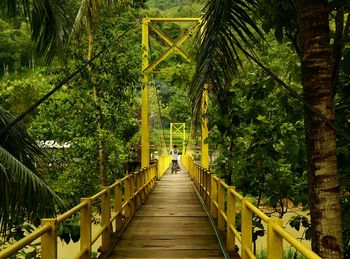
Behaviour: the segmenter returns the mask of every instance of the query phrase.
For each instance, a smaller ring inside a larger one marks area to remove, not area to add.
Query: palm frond
[[[0,9],[3,16],[11,18],[16,17],[14,16],[18,15],[18,9],[20,4],[25,14],[26,15],[28,15],[30,11],[30,1],[28,0],[23,0],[19,1],[13,0],[0,0]]]
[[[34,0],[32,4],[31,26],[32,28],[32,38],[36,47],[36,52],[39,57],[43,57],[46,62],[49,63],[55,55],[63,56],[65,52],[65,48],[72,26],[72,18],[70,4],[71,1],[67,0]]]
[[[127,7],[130,1],[126,0],[82,0],[78,11],[75,17],[74,21],[74,25],[71,33],[71,37],[70,38],[80,33],[80,32],[82,28],[87,28],[87,29],[92,31],[94,23],[98,17],[102,6],[107,6],[107,8],[111,9],[112,7],[112,2],[114,2],[115,6],[119,8],[122,8]]]
[[[18,124],[0,138],[0,231],[3,232],[9,227],[16,223],[20,223],[25,220],[29,222],[34,222],[42,217],[50,217],[55,215],[56,208],[63,208],[64,204],[62,200],[36,175],[33,172],[35,165],[41,159],[42,153],[40,149],[27,133],[22,124]],[[0,128],[4,127],[15,118],[0,106]]]
[[[75,17],[73,29],[71,33],[71,37],[73,35],[79,34],[81,28],[88,28],[88,30],[92,30],[93,28],[92,27],[96,18],[98,17],[100,8],[102,4],[102,0],[82,0],[78,11],[76,16]],[[108,0],[107,3],[108,5]]]
[[[62,200],[37,176],[6,150],[0,146],[0,188],[2,191],[0,197],[0,231],[2,232],[13,225],[26,221],[35,223],[42,217],[53,217],[55,214],[55,206],[57,205],[62,208],[64,204]]]
[[[205,8],[205,13],[201,30],[197,37],[200,46],[197,55],[197,67],[192,82],[191,91],[192,103],[196,112],[200,106],[201,100],[204,87],[206,86],[208,90],[213,91],[218,96],[222,94],[222,90],[231,82],[232,78],[238,71],[242,63],[239,49],[243,48],[252,51],[255,45],[259,43],[263,35],[255,22],[250,15],[260,8],[258,0],[238,0],[234,1],[228,0],[213,0],[208,2]]]
[[[42,151],[37,145],[34,140],[30,138],[30,137],[24,128],[23,124],[18,123],[10,130],[5,134],[0,136],[0,145],[20,161],[27,167],[31,170],[34,170],[36,162],[37,164],[41,159],[43,155]],[[0,106],[0,128],[4,128],[15,118],[10,113]]]

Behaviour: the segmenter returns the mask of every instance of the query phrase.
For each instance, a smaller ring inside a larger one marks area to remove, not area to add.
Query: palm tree
[[[318,116],[306,109],[305,109],[305,133],[307,144],[308,166],[308,179],[311,219],[313,233],[312,244],[313,250],[324,258],[343,258],[342,247],[342,227],[340,201],[340,187],[337,172],[336,143],[336,132],[325,124]],[[304,100],[316,108],[331,121],[335,121],[335,111],[332,78],[332,56],[330,42],[330,34],[328,14],[329,12],[329,5],[327,1],[298,1],[298,6],[300,25],[300,30],[299,41],[301,52],[302,80]]]
[[[37,223],[41,217],[51,217],[55,215],[57,208],[64,208],[64,203],[34,172],[36,167],[35,164],[40,162],[42,155],[41,150],[29,136],[24,128],[22,124],[18,124],[0,138],[0,188],[1,192],[0,197],[0,232],[5,233],[8,229],[17,224],[20,224],[25,221],[33,223]],[[0,106],[0,128],[4,127],[15,118]]]
[[[73,34],[80,33],[80,28],[86,28],[88,40],[87,60],[90,61],[94,54],[95,23],[102,5],[102,0],[82,0],[79,10],[76,16],[73,30]],[[107,186],[107,169],[106,165],[107,163],[105,138],[104,135],[104,119],[101,106],[99,103],[99,98],[101,89],[96,83],[94,79],[93,71],[91,66],[89,66],[89,80],[92,85],[92,96],[95,103],[96,109],[96,114],[98,138],[99,148],[98,146],[99,154],[99,173],[101,181],[102,186]],[[105,2],[110,5],[110,0]]]
[[[259,40],[256,35],[262,35],[251,15],[264,6],[265,0],[240,0],[236,1],[220,0],[212,0],[206,5],[203,27],[200,36],[200,48],[198,54],[197,69],[193,80],[192,93],[192,100],[196,107],[200,107],[201,98],[204,87],[210,90],[219,99],[224,96],[234,75],[239,70],[241,53],[245,53],[253,48],[253,44],[259,44]],[[341,218],[339,196],[340,188],[337,173],[336,150],[336,139],[335,132],[331,129],[313,113],[305,108],[305,131],[307,143],[309,198],[311,206],[311,216],[313,232],[312,248],[324,258],[342,258],[342,241]],[[298,25],[300,32],[298,46],[300,46],[301,53],[304,100],[320,111],[328,120],[335,121],[335,115],[332,90],[332,63],[328,14],[329,14],[329,6],[327,1],[307,0],[294,1],[290,0],[288,4],[292,14],[298,14]],[[298,6],[298,13],[294,7]]]

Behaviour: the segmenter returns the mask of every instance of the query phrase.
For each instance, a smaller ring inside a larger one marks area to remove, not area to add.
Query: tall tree
[[[312,242],[312,246],[313,250],[324,258],[342,258],[342,238],[339,179],[337,173],[336,142],[336,132],[328,126],[316,115],[305,108],[305,133],[307,144],[308,170],[308,178],[312,231],[313,235]],[[333,97],[332,78],[332,56],[330,44],[330,34],[328,14],[329,10],[329,5],[327,1],[309,0],[297,0],[300,33],[299,38],[301,53],[302,79],[304,100],[320,111],[328,120],[335,121],[335,110]]]
[[[75,24],[75,33],[81,27],[85,27],[87,33],[88,43],[87,60],[91,60],[94,54],[95,28],[95,23],[103,1],[97,0],[82,0],[79,11],[76,17]],[[104,119],[101,107],[99,103],[100,87],[96,83],[94,79],[94,75],[92,66],[89,66],[89,81],[92,86],[92,96],[95,103],[96,109],[96,114],[98,138],[99,166],[100,179],[102,186],[107,186],[106,149],[104,133]],[[112,1],[106,1],[109,6]]]
[[[80,32],[80,28],[85,28],[88,40],[88,44],[87,59],[90,60],[93,58],[95,46],[96,28],[96,24],[98,20],[99,13],[103,7],[111,9],[113,0],[82,0],[80,6],[80,7],[75,19],[75,25],[73,30],[73,34]],[[94,73],[93,68],[91,65],[89,68],[89,81],[92,86],[92,96],[96,106],[96,116],[98,137],[99,147],[98,145],[99,159],[99,170],[101,182],[103,186],[107,186],[107,161],[106,144],[104,128],[105,121],[100,102],[101,86],[96,83],[94,77]],[[137,8],[144,6],[144,0],[135,0],[131,5],[132,7]],[[124,7],[131,4],[127,1],[123,2],[115,1],[116,5],[119,7]]]
[[[231,82],[240,65],[240,50],[244,53],[253,48],[253,44],[259,43],[255,35],[262,35],[254,19],[249,16],[270,1],[250,0],[233,1],[221,0],[214,0],[207,3],[199,49],[197,71],[193,81],[194,85],[192,92],[194,104],[199,104],[204,85],[209,84],[212,92],[219,100],[230,87]],[[305,108],[305,132],[307,140],[307,154],[309,163],[308,170],[311,210],[311,214],[314,232],[313,241],[313,249],[324,258],[342,258],[341,218],[339,200],[339,183],[337,177],[336,146],[335,132],[331,129],[314,114]],[[298,21],[297,27],[301,30],[298,43],[294,34],[289,35],[297,49],[300,45],[301,52],[304,99],[317,109],[329,120],[334,120],[334,109],[332,87],[332,59],[330,45],[329,16],[329,6],[327,1],[318,0],[302,1],[278,1],[290,10],[289,16],[296,17],[292,22]],[[299,8],[298,14],[295,9],[296,3]],[[276,31],[275,35],[279,36],[280,31]]]

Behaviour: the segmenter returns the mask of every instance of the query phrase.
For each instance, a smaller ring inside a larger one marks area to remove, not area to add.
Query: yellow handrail
[[[156,163],[133,174],[128,175],[109,186],[105,187],[98,193],[88,198],[82,198],[81,203],[56,218],[48,219],[42,219],[42,226],[24,238],[6,248],[0,252],[0,259],[9,257],[31,243],[41,236],[41,258],[46,259],[57,259],[57,225],[80,211],[80,228],[81,234],[80,245],[80,249],[75,258],[91,258],[91,249],[92,245],[98,238],[102,236],[102,245],[101,249],[102,253],[107,252],[111,243],[111,236],[114,232],[112,226],[115,222],[117,232],[121,230],[123,222],[122,217],[127,218],[132,217],[136,210],[143,202],[153,188],[157,179],[163,175],[170,163],[170,159],[166,157],[161,157],[161,165]],[[92,202],[101,197],[102,210],[101,214],[102,226],[95,236],[91,238],[91,230],[92,224],[91,220],[92,214],[91,206]],[[111,215],[111,198],[114,200],[114,211],[113,218]],[[115,190],[114,198],[110,196],[110,191]]]
[[[41,236],[49,231],[50,231],[51,227],[50,225],[46,225],[44,226],[39,228],[33,232],[29,235],[25,237],[6,249],[0,252],[0,258],[5,258],[9,257],[15,253]]]
[[[210,216],[217,220],[217,228],[221,231],[226,230],[226,248],[229,253],[235,251],[235,240],[237,239],[241,244],[241,259],[256,258],[252,251],[252,215],[254,214],[267,223],[267,259],[281,259],[283,254],[283,240],[285,240],[300,252],[305,257],[311,259],[318,259],[322,258],[308,248],[282,228],[282,220],[269,217],[256,207],[252,203],[250,198],[246,198],[235,191],[235,187],[227,185],[224,181],[214,175],[211,175],[209,171],[195,163],[194,158],[186,154],[181,158],[185,167],[192,179],[196,188],[201,195],[210,212]],[[235,227],[236,202],[240,202],[242,214],[241,217],[241,235]],[[227,202],[225,207],[225,197]]]

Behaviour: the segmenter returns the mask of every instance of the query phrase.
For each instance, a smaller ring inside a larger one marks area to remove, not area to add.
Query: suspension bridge
[[[315,259],[320,257],[285,230],[281,219],[270,217],[254,206],[251,198],[244,197],[236,191],[235,186],[230,186],[209,171],[209,158],[208,145],[205,141],[208,135],[206,112],[208,105],[208,94],[204,92],[202,100],[201,145],[200,160],[193,159],[193,130],[191,130],[189,142],[182,145],[181,170],[176,174],[170,174],[168,170],[172,158],[166,153],[165,141],[162,142],[164,152],[155,160],[150,160],[149,107],[149,99],[148,78],[153,69],[174,51],[190,62],[190,58],[180,47],[198,28],[201,22],[201,18],[144,18],[142,22],[143,72],[141,138],[141,169],[128,174],[111,185],[102,187],[101,191],[90,197],[81,198],[81,203],[55,218],[46,218],[41,220],[41,226],[27,236],[0,252],[0,258],[14,258],[19,250],[40,239],[41,246],[40,251],[42,259],[58,259],[58,228],[61,223],[75,215],[79,215],[80,234],[79,247],[70,258],[92,258],[94,244],[98,241],[102,244],[98,249],[98,258],[256,258],[253,248],[253,216],[259,217],[267,227],[266,239],[267,259],[278,259],[283,257],[283,243],[287,242],[305,257]],[[193,22],[193,26],[177,41],[173,43],[153,22]],[[170,47],[158,58],[150,63],[149,30],[153,30]],[[97,231],[92,231],[94,225],[93,219],[96,204],[100,204],[101,216]],[[185,129],[179,124],[175,124],[174,134]],[[240,223],[236,218],[240,213]]]

